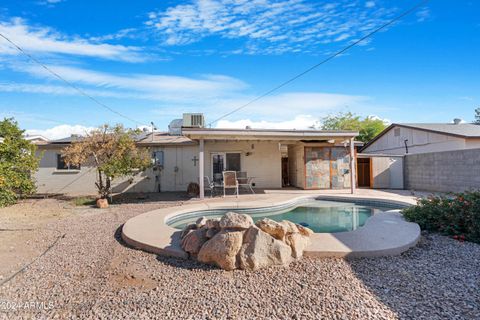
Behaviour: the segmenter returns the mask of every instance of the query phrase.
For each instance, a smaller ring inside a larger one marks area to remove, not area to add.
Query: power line
[[[415,11],[420,7],[426,4],[430,0],[423,0],[414,6],[400,14],[371,32],[356,41],[333,54],[328,57],[320,62],[314,65],[302,72],[287,80],[262,94],[261,95],[238,107],[218,118],[208,124],[209,127],[214,123],[231,115],[236,112],[267,96],[292,82],[308,73],[331,60],[344,53],[353,47],[365,40],[399,20]]]
[[[130,121],[138,125],[142,125],[142,123],[134,119],[119,112],[98,100],[81,89],[71,82],[67,80],[34,57],[30,54],[23,50],[22,48],[7,37],[4,34],[0,33],[0,37],[4,39],[20,52],[29,58],[29,59],[38,64],[42,67],[47,71],[74,89],[82,95],[109,111],[116,114],[121,117]]]

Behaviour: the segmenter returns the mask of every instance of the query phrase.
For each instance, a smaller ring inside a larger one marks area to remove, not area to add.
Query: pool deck
[[[298,190],[283,190],[265,190],[263,194],[234,196],[201,200],[192,199],[182,206],[165,208],[152,211],[139,215],[127,221],[122,228],[122,238],[129,246],[152,253],[187,258],[187,254],[180,248],[180,231],[167,225],[165,221],[174,216],[189,212],[212,209],[237,208],[258,208],[274,206],[285,204],[304,198],[310,198],[320,196],[326,200],[333,200],[337,199],[346,200],[350,199],[377,200],[415,204],[416,198],[407,191],[403,191],[360,189],[353,195],[343,190],[310,191]],[[316,233],[312,235],[310,245],[305,252],[305,256],[320,257],[368,257],[392,255],[400,254],[416,244],[420,236],[420,227],[414,223],[406,222],[397,209],[383,213],[377,214],[368,219],[365,225],[353,231],[336,233]]]

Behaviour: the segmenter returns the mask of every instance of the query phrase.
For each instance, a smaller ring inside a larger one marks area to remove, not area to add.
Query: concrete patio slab
[[[187,254],[180,248],[180,231],[166,224],[169,219],[184,214],[203,210],[220,209],[251,208],[263,208],[291,204],[309,198],[319,198],[331,201],[340,200],[373,200],[394,202],[408,205],[416,203],[416,197],[400,192],[368,190],[359,190],[358,194],[352,195],[346,192],[317,192],[290,190],[266,190],[264,194],[248,195],[242,195],[238,197],[215,198],[202,200],[192,200],[181,206],[159,209],[139,215],[127,221],[122,228],[122,237],[125,242],[132,247],[157,254],[167,255],[182,258],[187,258]],[[374,215],[368,219],[365,225],[353,231],[336,233],[315,233],[311,238],[311,243],[305,252],[305,256],[320,257],[370,257],[400,254],[417,243],[420,236],[420,229],[417,224],[406,222],[398,210],[394,210]]]

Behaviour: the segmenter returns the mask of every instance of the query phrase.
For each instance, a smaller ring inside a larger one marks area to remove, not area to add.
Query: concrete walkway
[[[415,204],[416,198],[406,191],[382,191],[367,189],[360,189],[354,196],[343,190],[310,191],[281,189],[283,190],[265,190],[263,194],[234,196],[201,200],[191,200],[185,205],[156,210],[139,215],[127,221],[122,228],[122,237],[128,245],[149,252],[183,258],[187,258],[187,254],[180,248],[180,231],[164,223],[173,217],[187,213],[201,210],[216,209],[259,208],[283,205],[318,196],[330,200],[340,199],[345,200],[351,199],[378,200],[408,204]],[[311,244],[304,253],[308,256],[323,257],[361,257],[391,255],[399,254],[416,244],[420,236],[420,229],[417,224],[406,222],[397,209],[388,212],[377,214],[368,219],[364,226],[350,232],[330,233],[315,233],[311,238]]]

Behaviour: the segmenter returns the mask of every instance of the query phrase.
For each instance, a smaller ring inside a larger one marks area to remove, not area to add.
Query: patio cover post
[[[350,141],[350,170],[351,190],[351,194],[353,194],[355,193],[356,185],[356,177],[355,157],[354,142],[354,138],[351,138]]]
[[[200,199],[204,199],[204,139],[200,139],[199,144],[199,184],[200,188],[199,193]]]

